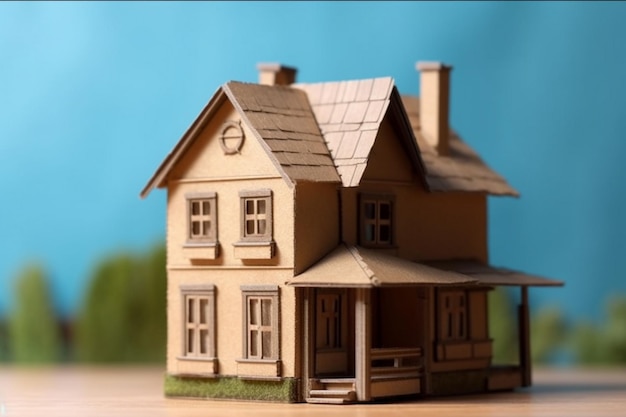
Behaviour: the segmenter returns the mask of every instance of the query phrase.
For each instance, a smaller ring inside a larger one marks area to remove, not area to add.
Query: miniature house
[[[365,402],[386,397],[413,397],[509,389],[530,385],[528,286],[562,285],[555,281],[489,265],[487,234],[487,196],[517,196],[517,192],[448,127],[450,66],[431,62],[419,64],[421,98],[399,94],[392,77],[306,84],[295,83],[296,70],[276,64],[259,64],[260,84],[227,82],[216,92],[140,193],[145,198],[153,188],[167,188],[168,337],[166,395],[327,403]],[[487,294],[496,286],[519,287],[519,363],[506,367],[492,365],[492,341],[488,328]]]

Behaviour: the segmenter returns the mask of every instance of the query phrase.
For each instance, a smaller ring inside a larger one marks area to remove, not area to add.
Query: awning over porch
[[[507,269],[494,267],[470,261],[442,261],[423,263],[413,262],[377,251],[358,247],[350,247],[342,244],[304,272],[287,281],[288,285],[302,287],[373,287],[387,286],[446,285],[541,286],[563,286],[562,282]]]
[[[304,272],[288,281],[288,285],[303,287],[371,287],[405,285],[465,285],[475,283],[476,279],[454,272],[435,268],[372,250],[356,247],[350,247],[342,244]]]
[[[474,261],[435,261],[426,263],[430,266],[439,269],[458,273],[467,276],[476,280],[478,284],[484,285],[503,286],[564,286],[563,282],[504,268],[490,266],[481,264]]]

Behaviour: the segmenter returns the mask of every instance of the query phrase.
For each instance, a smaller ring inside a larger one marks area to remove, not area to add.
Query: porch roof
[[[563,282],[508,269],[489,266],[473,261],[437,261],[421,263],[413,262],[374,250],[340,244],[338,247],[304,272],[287,281],[288,285],[299,287],[367,287],[394,286],[438,285],[537,286],[562,286]]]
[[[477,283],[476,279],[451,271],[439,269],[375,251],[359,247],[350,247],[342,244],[307,270],[288,281],[288,285],[303,287],[364,287],[428,285],[463,285]]]
[[[563,281],[556,280],[509,269],[482,264],[474,261],[435,261],[426,263],[430,266],[439,269],[458,273],[472,278],[476,280],[478,284],[485,285],[510,286],[564,286]]]

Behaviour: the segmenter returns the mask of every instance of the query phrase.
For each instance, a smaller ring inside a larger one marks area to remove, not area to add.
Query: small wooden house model
[[[143,198],[155,187],[167,189],[168,338],[166,395],[325,403],[365,402],[385,397],[420,396],[501,390],[530,385],[528,286],[562,285],[558,282],[488,265],[487,196],[517,196],[517,192],[450,129],[448,120],[450,67],[439,63],[419,63],[421,98],[400,95],[392,78],[295,84],[296,69],[274,64],[259,64],[260,84],[229,82],[221,86],[144,187]],[[487,293],[496,286],[520,287],[518,363],[504,367],[492,366],[492,341],[488,328]]]

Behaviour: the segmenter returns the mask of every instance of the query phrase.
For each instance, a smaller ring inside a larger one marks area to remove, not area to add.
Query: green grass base
[[[165,395],[169,397],[187,397],[213,399],[229,399],[292,403],[298,401],[297,388],[297,380],[293,378],[285,378],[280,381],[259,381],[243,380],[236,377],[221,377],[208,379],[204,378],[182,377],[167,375],[165,379]]]

